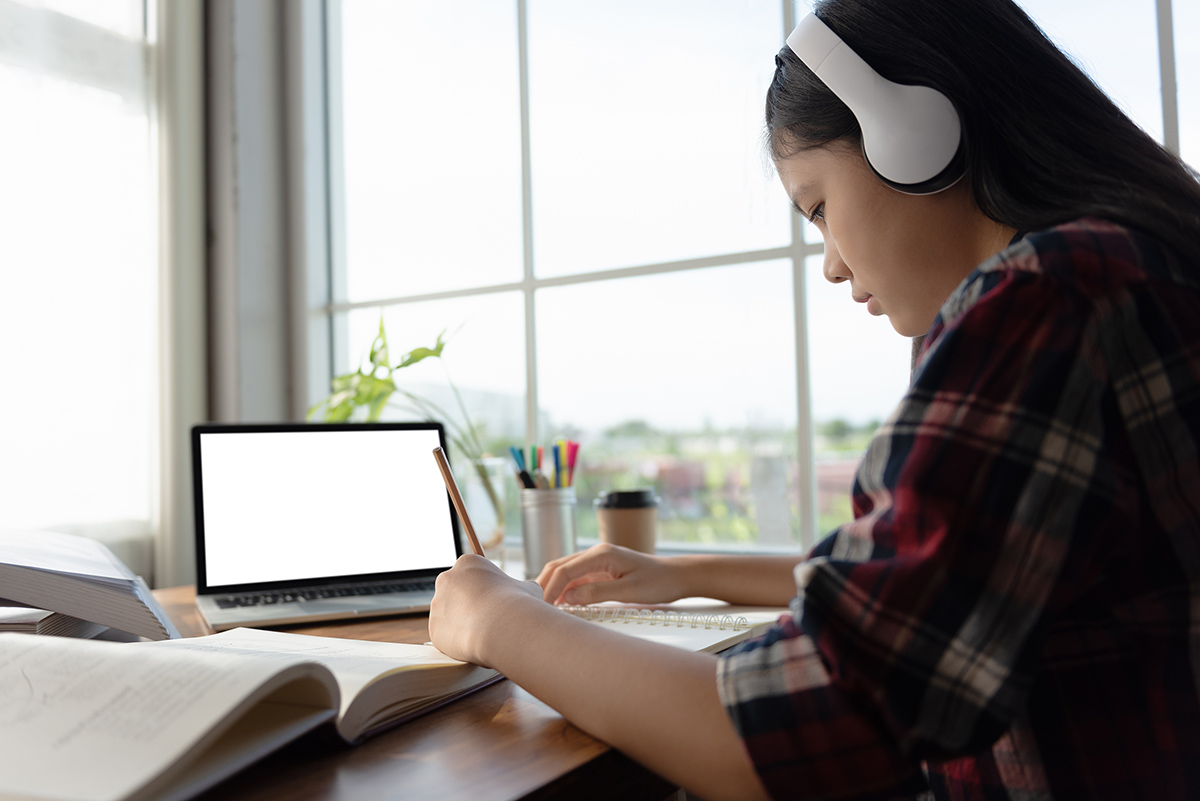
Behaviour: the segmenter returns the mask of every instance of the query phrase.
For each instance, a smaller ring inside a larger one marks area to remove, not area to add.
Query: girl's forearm
[[[717,695],[714,656],[671,648],[604,629],[532,598],[514,598],[496,618],[483,643],[487,662],[595,737],[610,744],[662,776],[709,799],[766,797],[742,744]]]
[[[797,593],[792,569],[803,560],[804,556],[731,556],[698,554],[674,557],[679,566],[685,596],[709,597],[740,605],[786,606]]]

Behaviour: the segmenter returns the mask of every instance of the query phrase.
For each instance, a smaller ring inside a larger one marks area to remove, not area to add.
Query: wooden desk
[[[327,732],[313,732],[198,797],[204,801],[333,801],[373,801],[377,799],[420,799],[484,801],[522,799],[628,799],[632,801],[662,801],[675,793],[673,785],[565,721],[561,715],[510,681],[504,680],[351,748]],[[288,628],[290,632],[371,640],[419,643],[428,642],[427,616],[417,615]],[[184,637],[212,633],[194,606],[194,587],[162,589],[154,592]]]

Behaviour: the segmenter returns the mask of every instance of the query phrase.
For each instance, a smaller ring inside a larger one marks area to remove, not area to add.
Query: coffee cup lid
[[[627,508],[645,508],[657,506],[660,500],[655,494],[653,489],[646,489],[602,491],[594,501],[594,505],[598,508],[620,509]]]

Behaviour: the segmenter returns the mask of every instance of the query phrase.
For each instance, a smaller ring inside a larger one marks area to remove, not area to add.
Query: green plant
[[[390,364],[390,352],[382,315],[378,333],[372,342],[367,361],[354,372],[335,376],[331,383],[331,394],[308,410],[307,419],[311,421],[324,408],[322,421],[331,423],[358,420],[369,422],[378,421],[389,404],[405,412],[443,423],[456,452],[469,459],[496,513],[499,528],[492,539],[497,541],[483,543],[490,547],[503,538],[503,497],[493,485],[482,461],[486,454],[480,436],[480,430],[471,420],[459,391],[447,375],[447,382],[453,394],[459,414],[457,418],[435,403],[397,385],[396,375],[398,371],[429,358],[441,358],[445,347],[444,331],[439,334],[433,347],[420,347],[403,354],[394,365]],[[402,403],[393,402],[396,395],[403,399]]]
[[[439,335],[433,348],[417,348],[404,355],[396,365],[389,365],[389,348],[383,321],[381,316],[379,332],[372,343],[369,355],[369,370],[361,366],[355,372],[333,377],[331,395],[311,407],[306,417],[311,420],[321,408],[325,408],[324,422],[345,422],[350,420],[361,410],[366,409],[365,421],[377,421],[392,395],[398,391],[393,375],[397,370],[410,366],[430,357],[440,357],[444,348],[443,332]]]

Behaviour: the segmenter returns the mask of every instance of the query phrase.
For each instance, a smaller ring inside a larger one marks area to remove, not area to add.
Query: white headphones
[[[931,194],[944,190],[958,181],[963,173],[957,158],[961,141],[961,124],[954,106],[945,95],[930,87],[898,84],[884,78],[875,71],[814,14],[809,13],[787,38],[787,45],[814,74],[851,109],[861,127],[864,154],[869,165],[889,186],[909,194]]]

